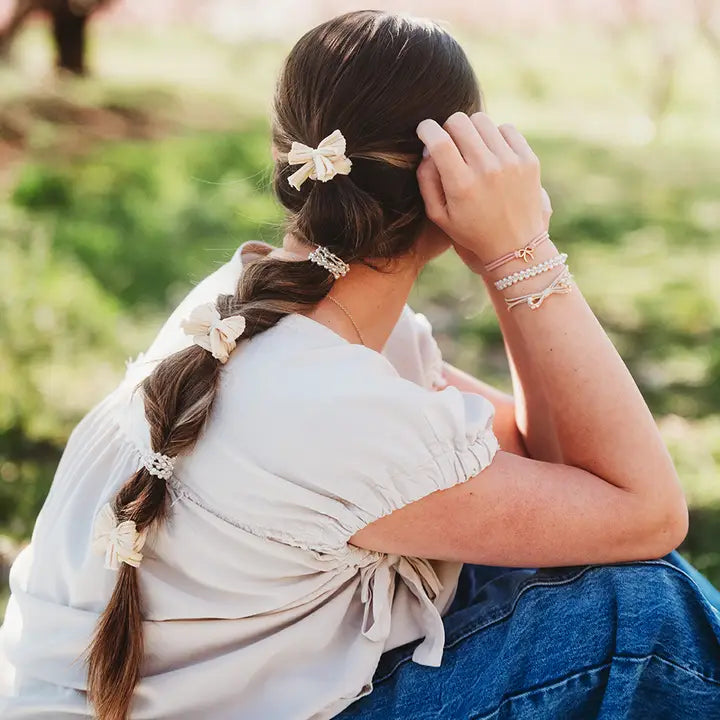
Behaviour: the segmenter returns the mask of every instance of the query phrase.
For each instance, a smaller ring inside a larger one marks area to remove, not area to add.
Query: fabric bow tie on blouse
[[[147,534],[147,528],[141,532],[137,531],[135,522],[130,520],[118,522],[111,505],[107,502],[101,509],[95,521],[92,546],[95,552],[105,555],[105,569],[118,570],[122,562],[137,568],[144,557],[140,552],[145,542]]]
[[[313,148],[304,144],[294,141],[287,156],[288,165],[304,164],[288,178],[289,184],[299,191],[303,182],[308,178],[325,182],[331,179],[337,174],[349,174],[353,162],[345,156],[346,148],[346,141],[340,130],[336,129],[319,143],[318,148]]]
[[[364,636],[373,641],[385,641],[390,634],[393,600],[396,590],[395,573],[402,579],[416,600],[417,604],[416,618],[424,630],[426,638],[415,648],[412,657],[415,662],[436,667],[441,664],[445,636],[442,616],[433,601],[443,587],[433,567],[427,559],[391,554],[382,556],[360,569],[361,580],[360,587],[361,602],[365,605],[361,631]]]
[[[227,362],[230,353],[236,346],[236,340],[245,331],[246,321],[242,315],[236,315],[222,318],[214,303],[210,302],[199,306],[192,311],[189,317],[180,323],[186,335],[193,335],[193,342],[208,351],[223,364]]]

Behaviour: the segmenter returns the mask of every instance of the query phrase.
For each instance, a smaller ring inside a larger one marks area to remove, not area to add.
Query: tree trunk
[[[54,5],[51,11],[52,27],[56,50],[56,65],[58,69],[63,69],[78,75],[85,75],[85,52],[86,26],[88,19],[88,15],[75,13],[71,9],[69,0],[65,0]]]

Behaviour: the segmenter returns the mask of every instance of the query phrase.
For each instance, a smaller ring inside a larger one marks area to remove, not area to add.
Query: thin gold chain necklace
[[[347,316],[351,322],[362,344],[364,345],[366,344],[360,331],[357,325],[352,316],[349,312],[337,299],[330,295],[325,296],[335,303]]]

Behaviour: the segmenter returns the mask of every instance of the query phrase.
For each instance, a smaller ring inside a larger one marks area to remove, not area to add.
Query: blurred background
[[[81,416],[119,382],[127,360],[145,348],[175,302],[249,238],[277,242],[281,237],[281,212],[269,191],[270,168],[268,110],[275,77],[285,53],[306,29],[331,16],[364,6],[353,2],[195,0],[0,0],[0,547],[2,592],[9,562],[30,534],[68,435]],[[674,458],[692,508],[690,534],[680,550],[716,583],[720,584],[720,26],[720,3],[710,0],[476,0],[425,1],[371,5],[439,19],[461,42],[473,61],[493,120],[514,123],[527,135],[542,161],[544,183],[554,203],[551,231],[557,244],[569,252],[575,277],[624,358],[649,403]],[[505,389],[510,388],[501,335],[481,285],[457,259],[448,253],[425,269],[409,301],[429,316],[447,360]]]

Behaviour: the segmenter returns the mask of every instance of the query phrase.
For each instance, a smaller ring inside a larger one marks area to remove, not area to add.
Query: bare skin
[[[370,550],[414,556],[502,566],[535,567],[624,561],[662,557],[680,544],[688,531],[687,505],[673,463],[646,404],[625,365],[576,286],[567,294],[550,296],[537,311],[525,305],[508,312],[504,299],[544,288],[557,271],[536,276],[503,291],[496,290],[492,282],[524,265],[519,259],[486,274],[483,265],[523,245],[548,227],[551,209],[540,182],[539,162],[524,138],[512,125],[496,126],[485,113],[453,113],[442,126],[430,119],[420,123],[416,132],[430,152],[416,171],[429,220],[413,254],[395,262],[393,274],[381,274],[357,264],[331,291],[352,313],[368,345],[379,351],[387,340],[423,264],[451,246],[485,285],[498,314],[513,376],[514,399],[454,368],[446,367],[448,380],[462,390],[484,394],[496,407],[495,431],[502,446],[489,466],[467,481],[430,494],[367,525],[353,536],[350,543]],[[325,300],[309,315],[352,342],[360,342],[352,325],[335,303]],[[277,255],[306,257],[307,249],[288,235]],[[551,241],[537,247],[534,262],[540,262],[559,253]]]

